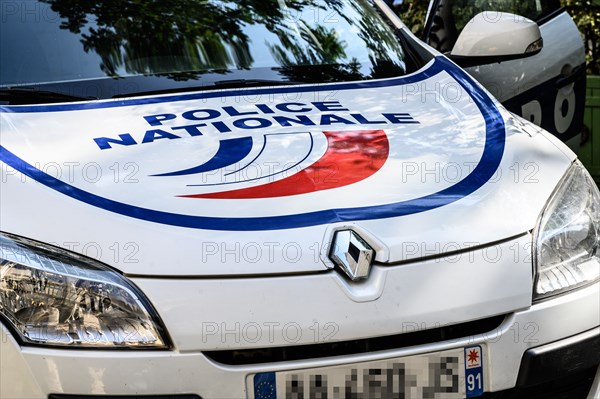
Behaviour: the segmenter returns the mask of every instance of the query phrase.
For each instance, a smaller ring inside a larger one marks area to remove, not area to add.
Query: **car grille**
[[[203,352],[208,358],[220,363],[230,365],[240,365],[268,363],[319,358],[366,353],[394,349],[462,338],[490,332],[498,328],[505,318],[505,314],[488,318],[436,328],[400,334],[347,341],[338,341],[326,343],[292,346],[251,349],[246,349],[207,351]],[[489,335],[494,337],[496,332]]]

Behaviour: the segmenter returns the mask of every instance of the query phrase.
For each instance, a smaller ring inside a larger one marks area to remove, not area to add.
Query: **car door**
[[[482,84],[511,111],[537,124],[554,134],[577,151],[579,143],[579,136],[582,129],[585,94],[585,60],[584,45],[577,27],[567,12],[560,5],[560,0],[431,0],[422,39],[442,53],[450,53],[463,28],[473,16],[484,11],[486,21],[493,23],[499,19],[499,12],[508,12],[537,22],[543,39],[543,49],[538,53],[529,57],[483,65],[470,66],[465,69]]]

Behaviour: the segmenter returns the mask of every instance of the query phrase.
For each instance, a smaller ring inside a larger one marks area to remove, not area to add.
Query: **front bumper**
[[[564,375],[596,367],[600,364],[600,330],[597,328],[565,339],[528,350],[523,357],[517,382],[517,386],[525,386],[540,385],[547,382],[559,379]]]
[[[476,336],[400,349],[333,358],[326,358],[267,364],[228,366],[212,362],[203,353],[115,351],[63,350],[21,347],[3,326],[0,356],[2,398],[47,398],[51,394],[98,395],[160,395],[195,394],[203,398],[246,398],[245,381],[248,374],[266,370],[285,370],[405,356],[479,343],[487,347],[489,359],[486,391],[501,391],[525,384],[538,382],[535,371],[529,372],[520,365],[528,359],[542,359],[529,354],[551,353],[544,349],[555,347],[562,354],[582,334],[597,341],[600,331],[598,317],[582,317],[577,324],[564,322],[564,316],[584,312],[588,315],[599,315],[600,296],[598,284],[570,294],[546,301],[510,315],[496,331]],[[596,376],[594,391],[589,398],[600,397],[600,371]],[[586,368],[599,366],[597,356],[584,361]],[[565,328],[571,332],[562,341],[557,339],[557,331],[564,334]],[[570,369],[572,365],[566,358],[565,366]]]
[[[511,390],[520,385],[536,384],[537,355],[555,347],[563,354],[583,333],[597,337],[600,330],[600,285],[596,284],[531,305],[531,266],[528,247],[532,237],[525,235],[496,247],[497,258],[486,252],[460,258],[437,259],[417,264],[374,268],[369,280],[372,286],[345,287],[335,274],[254,279],[194,280],[133,279],[156,307],[164,321],[174,344],[172,351],[91,350],[53,349],[20,345],[10,331],[0,324],[0,398],[46,399],[51,395],[125,395],[134,396],[157,395],[196,395],[202,398],[245,398],[247,375],[261,372],[314,368],[409,356],[479,344],[486,350],[485,391],[492,392]],[[447,326],[451,320],[462,325],[501,314],[506,315],[501,323],[490,331],[422,340],[396,347],[391,346],[331,356],[331,352],[261,363],[229,364],[215,361],[209,352],[258,348],[304,348],[315,343],[314,333],[328,334],[327,323],[333,321],[339,330],[335,341],[352,341],[406,333],[405,322],[417,336],[430,334],[435,324]],[[563,362],[563,355],[547,367],[560,373],[578,363],[581,357],[571,356],[576,362]],[[243,326],[272,326],[260,341],[247,334],[256,331]],[[291,320],[302,329],[302,337],[289,336],[297,329],[286,330],[285,320]],[[586,359],[583,363],[587,369],[598,368],[598,358]],[[596,376],[595,394],[589,398],[600,397],[600,376]],[[510,398],[489,393],[484,398]],[[521,364],[533,364],[531,373]],[[473,285],[473,275],[478,276],[478,285]]]

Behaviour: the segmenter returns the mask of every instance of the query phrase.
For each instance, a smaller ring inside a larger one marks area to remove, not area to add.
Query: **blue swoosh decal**
[[[155,177],[176,176],[188,175],[202,173],[224,168],[239,162],[249,154],[253,145],[252,137],[243,137],[241,138],[237,138],[221,140],[216,154],[208,161],[198,166],[183,170],[160,174],[150,175]]]
[[[245,182],[254,181],[266,178],[280,174],[293,169],[299,165],[307,159],[311,153],[314,145],[314,140],[312,134],[307,132],[310,137],[310,147],[308,151],[304,157],[299,161],[279,171],[269,174],[243,180],[238,180],[231,182],[224,182],[205,184],[188,184],[187,187],[197,187],[216,186],[232,184],[237,184],[241,182]],[[224,176],[228,176],[234,174],[239,173],[245,169],[259,158],[264,151],[265,150],[268,138],[276,135],[291,134],[298,134],[296,133],[277,133],[273,134],[265,134],[262,148],[255,158],[239,169],[231,172],[225,173]]]
[[[397,217],[414,214],[438,208],[450,204],[470,195],[489,181],[497,170],[503,157],[505,145],[505,126],[503,118],[494,101],[468,74],[443,57],[436,57],[434,63],[428,68],[416,74],[400,78],[352,83],[329,84],[316,86],[261,88],[244,91],[236,90],[178,96],[170,101],[189,99],[246,95],[313,91],[340,90],[394,86],[422,81],[446,70],[469,94],[484,118],[486,133],[486,140],[480,162],[464,179],[452,186],[435,193],[411,200],[380,205],[350,208],[326,209],[312,212],[275,216],[253,217],[228,217],[198,216],[165,212],[131,205],[105,198],[70,185],[43,172],[23,160],[4,147],[0,145],[0,160],[33,179],[46,186],[72,198],[105,210],[130,217],[157,223],[197,229],[235,231],[254,231],[298,228],[332,223]],[[20,107],[0,106],[0,112],[42,112],[111,107],[120,106],[114,103],[91,102],[84,104],[66,104]],[[168,97],[123,100],[121,106],[133,105],[139,103],[156,103],[169,101]]]

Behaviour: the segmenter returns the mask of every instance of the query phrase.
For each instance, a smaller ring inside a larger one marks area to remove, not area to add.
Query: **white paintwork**
[[[334,336],[336,340],[349,340],[377,335],[392,335],[411,322],[431,326],[467,321],[527,308],[531,304],[532,284],[530,245],[532,237],[528,234],[504,244],[449,257],[399,266],[374,266],[369,279],[359,282],[349,282],[335,272],[293,277],[170,280],[162,279],[137,278],[133,280],[146,294],[163,318],[178,349],[186,352],[199,350],[310,344],[315,342],[315,334],[311,329],[317,322],[322,328],[327,322],[334,322],[339,330]],[[263,330],[261,337],[253,342],[241,339],[234,334],[227,336],[212,332],[215,325],[221,331],[239,326],[249,326],[256,322]],[[292,335],[296,326],[302,329],[300,336],[292,342],[286,342],[286,335]],[[369,297],[368,287],[381,287],[381,295],[376,298]],[[273,298],[287,298],[278,306],[273,306]],[[266,326],[278,322],[270,327],[272,334],[268,334]],[[362,300],[363,295],[372,300]]]
[[[459,36],[451,52],[452,56],[475,57],[501,56],[520,55],[525,54],[529,46],[541,39],[540,29],[535,22],[523,17],[508,13],[496,12],[483,12],[474,16],[465,26]]]
[[[37,381],[40,376],[36,376],[29,367],[18,344],[1,322],[0,324],[0,398],[15,399],[47,398],[47,394],[38,385]]]
[[[243,112],[255,111],[256,98],[221,98],[181,101],[103,109],[30,113],[1,113],[3,130],[1,143],[30,164],[37,164],[54,174],[53,165],[60,165],[60,179],[76,187],[112,200],[156,210],[196,216],[229,217],[252,217],[285,215],[331,208],[346,208],[409,200],[436,192],[452,185],[452,181],[432,181],[425,184],[414,178],[396,185],[388,184],[399,177],[398,170],[404,162],[447,163],[452,164],[477,163],[482,155],[485,136],[483,117],[468,95],[448,73],[444,73],[415,84],[337,91],[337,85],[330,85],[334,98],[351,111],[334,113],[347,118],[350,113],[360,112],[370,120],[381,120],[381,112],[408,112],[420,123],[415,125],[367,124],[349,125],[272,127],[256,130],[234,129],[232,133],[224,134],[209,128],[199,137],[186,137],[176,140],[161,140],[129,147],[115,145],[112,149],[101,151],[92,139],[103,136],[117,137],[120,133],[131,132],[140,143],[145,131],[154,128],[144,121],[143,116],[166,113],[181,114],[186,111],[206,108],[219,109],[229,101]],[[333,190],[315,192],[308,195],[246,201],[201,200],[183,199],[178,196],[252,187],[281,179],[293,173],[281,173],[254,181],[235,182],[235,176],[225,175],[229,170],[193,176],[157,177],[151,175],[195,166],[215,155],[221,139],[252,136],[257,143],[247,158],[253,159],[261,150],[260,141],[265,134],[282,134],[289,138],[269,152],[269,145],[261,155],[260,172],[267,172],[270,161],[273,169],[283,169],[287,163],[306,155],[306,131],[313,134],[315,150],[293,172],[303,169],[320,158],[328,146],[322,130],[358,130],[362,129],[384,129],[390,142],[390,156],[383,168],[369,179]],[[309,103],[315,99],[315,93],[297,92],[266,96],[262,100],[273,108],[275,104],[291,101]],[[137,182],[115,181],[111,167],[117,162],[123,166],[128,162],[134,162],[140,169],[135,175]],[[192,122],[180,118],[155,127],[171,132],[170,127]],[[303,114],[318,122],[321,112],[314,108]],[[69,172],[63,165],[73,162],[81,166],[81,171]],[[232,121],[239,119],[225,115],[218,119],[233,128]],[[29,126],[44,126],[44,134],[40,134]],[[226,186],[207,186],[214,183],[232,183]],[[101,171],[101,178],[96,180],[96,169]],[[468,167],[462,166],[461,173],[467,173]],[[201,187],[189,187],[195,184],[207,184]]]
[[[339,188],[288,197],[244,200],[183,199],[175,196],[213,190],[209,187],[186,187],[183,178],[156,178],[148,175],[189,167],[197,160],[213,156],[220,133],[171,141],[166,140],[101,151],[91,138],[125,132],[138,132],[149,127],[141,116],[166,112],[180,113],[194,107],[210,108],[211,100],[187,101],[115,108],[28,114],[2,114],[2,144],[33,165],[38,164],[56,174],[52,166],[57,165],[63,181],[102,196],[152,209],[188,214],[226,217],[282,215],[340,208],[385,204],[417,198],[448,188],[468,175],[480,160],[485,140],[483,119],[470,97],[447,73],[443,72],[417,84],[366,89],[332,91],[340,103],[371,118],[382,112],[410,112],[420,125],[361,125],[350,129],[385,129],[390,143],[390,156],[378,173],[360,182]],[[106,211],[67,197],[42,185],[2,164],[3,187],[0,193],[2,230],[70,249],[100,260],[128,274],[143,275],[251,275],[327,270],[320,254],[331,240],[327,225],[269,231],[245,231],[201,230],[148,222]],[[474,193],[451,204],[425,212],[394,218],[357,221],[338,225],[354,225],[369,232],[384,250],[377,254],[376,260],[394,262],[507,239],[533,229],[547,198],[573,159],[572,153],[566,156],[549,143],[545,133],[511,116],[499,106],[506,123],[506,142],[501,163],[494,177]],[[123,166],[130,161],[138,165],[137,182],[125,183]],[[84,165],[99,165],[104,177],[99,181],[91,180],[82,173]],[[259,138],[265,133],[299,131],[298,127],[265,129],[251,134]],[[311,101],[315,93],[299,93],[294,101]],[[235,103],[242,110],[252,109],[254,101]],[[114,184],[114,163],[120,165],[120,180]],[[82,166],[70,174],[65,165],[74,162]],[[323,139],[317,126],[315,146],[323,146]],[[282,150],[275,161],[284,162],[289,156]],[[236,186],[246,187],[256,183],[243,181]],[[43,134],[30,126],[45,126]]]

